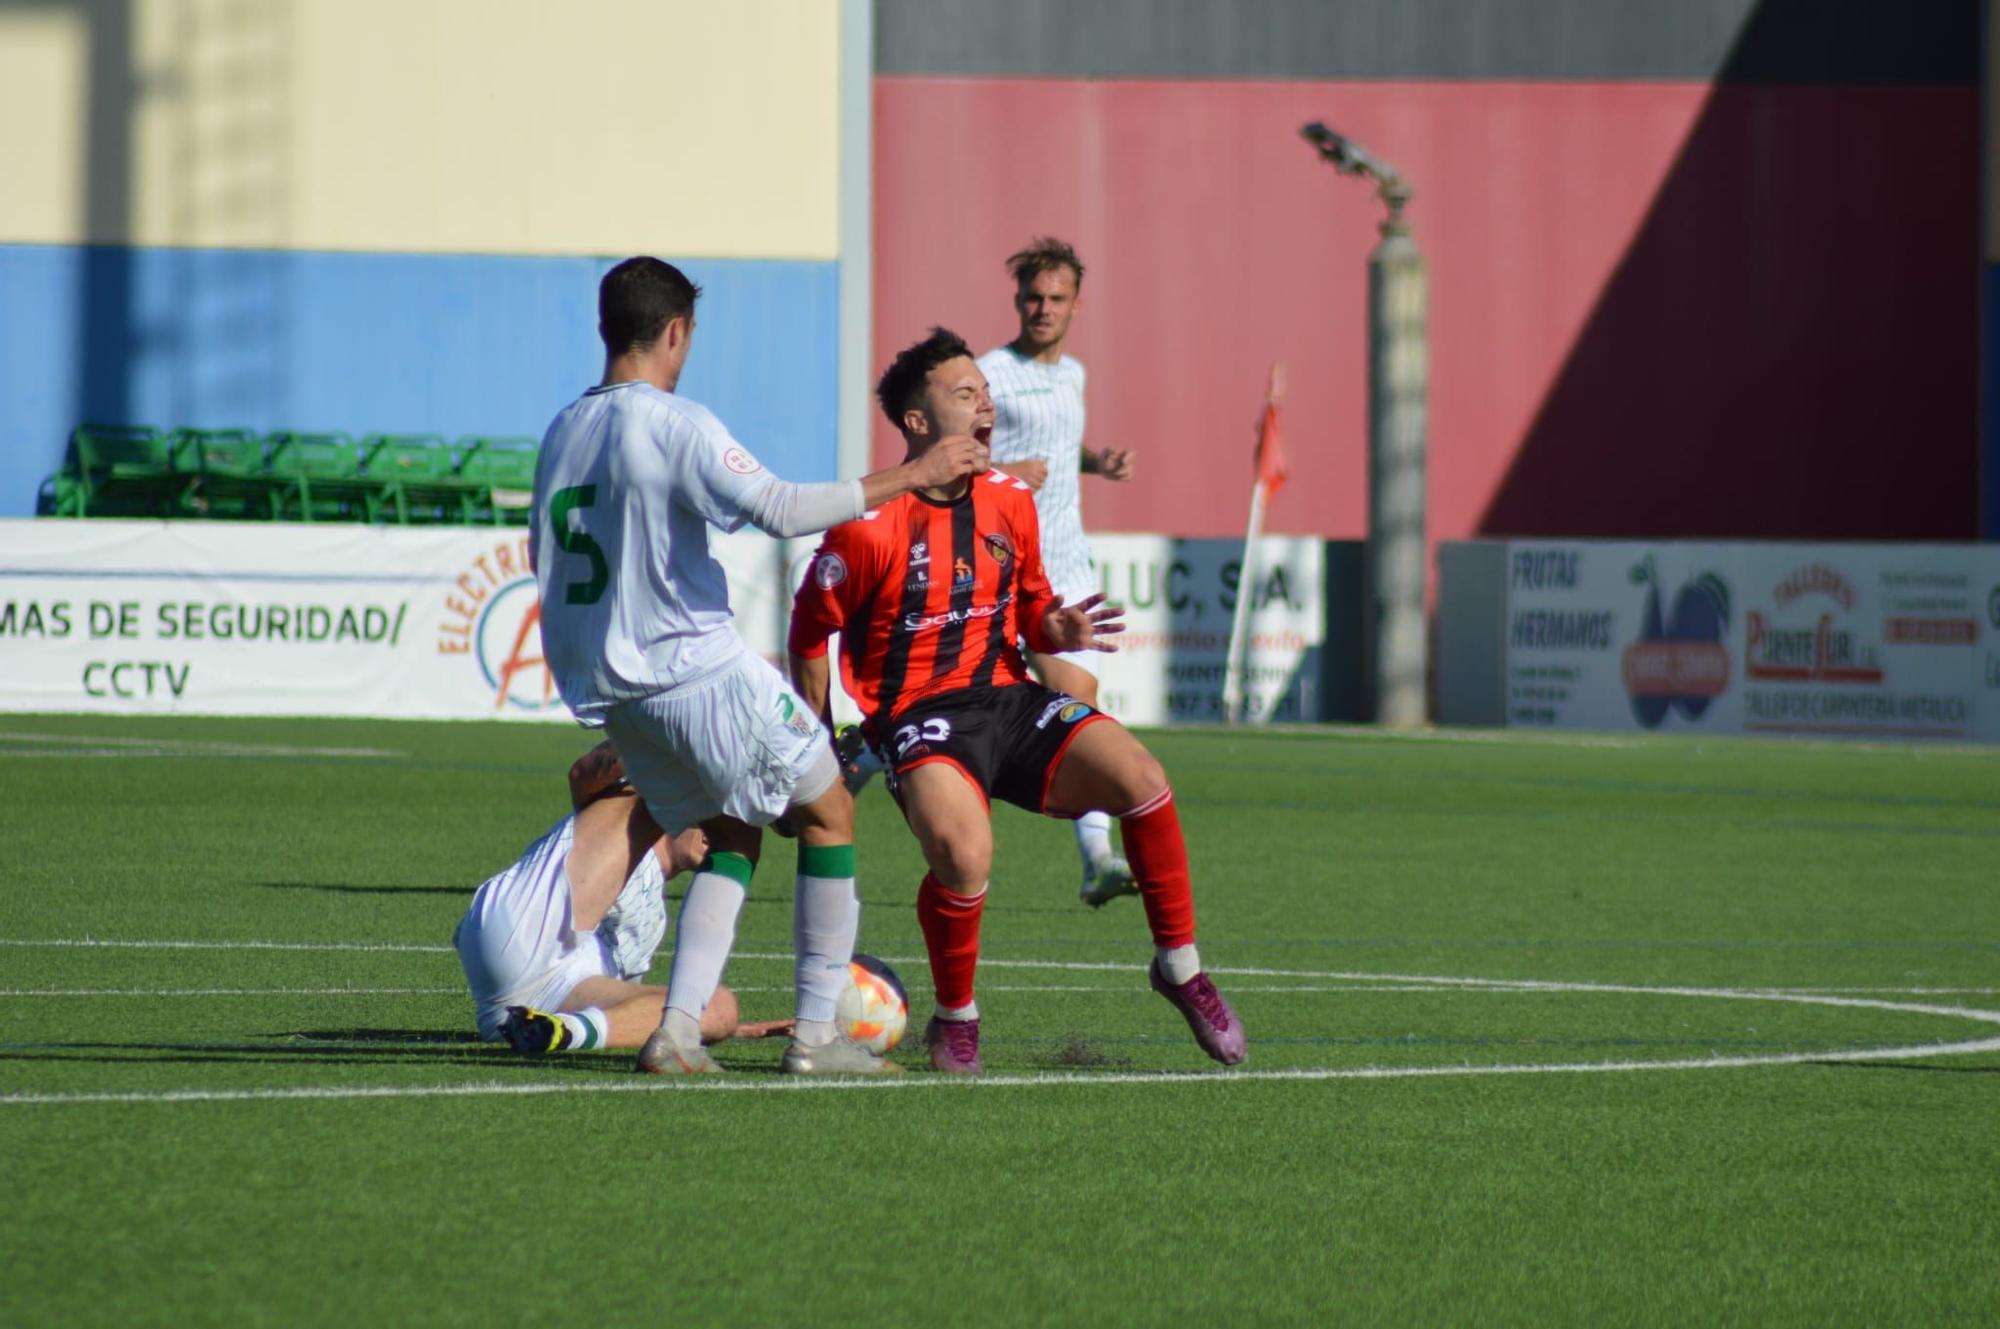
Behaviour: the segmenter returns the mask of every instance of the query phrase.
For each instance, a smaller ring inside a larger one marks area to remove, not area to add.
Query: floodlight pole
[[[1381,240],[1369,257],[1369,496],[1366,565],[1367,603],[1363,626],[1364,677],[1370,688],[1374,721],[1394,728],[1421,725],[1427,717],[1426,481],[1428,347],[1426,268],[1403,214],[1413,192],[1396,171],[1316,121],[1300,131],[1324,160],[1344,174],[1363,175],[1373,181],[1388,212],[1379,229]]]

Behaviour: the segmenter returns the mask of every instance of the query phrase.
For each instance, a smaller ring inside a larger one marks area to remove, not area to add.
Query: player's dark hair
[[[675,266],[654,258],[642,256],[628,259],[614,266],[602,279],[599,292],[600,334],[608,354],[614,357],[633,350],[645,350],[654,344],[672,319],[684,317],[691,320],[701,290]]]
[[[1024,287],[1041,273],[1066,266],[1073,272],[1076,285],[1080,290],[1084,274],[1084,268],[1073,247],[1060,239],[1050,236],[1040,236],[1031,239],[1028,246],[1010,256],[1005,264],[1018,287]]]
[[[903,414],[921,401],[926,382],[931,371],[945,362],[961,357],[972,358],[972,351],[962,337],[944,327],[933,327],[925,339],[901,351],[879,379],[876,392],[881,407],[892,424],[901,427]]]

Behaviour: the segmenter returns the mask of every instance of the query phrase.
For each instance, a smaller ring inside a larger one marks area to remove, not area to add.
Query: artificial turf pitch
[[[631,1074],[628,1052],[527,1061],[475,1042],[449,935],[471,889],[564,812],[563,768],[589,739],[561,726],[7,716],[0,729],[0,1123],[1,1324],[1170,1324],[1994,1324],[2000,1313],[2000,751],[1643,740],[1172,731],[1146,735],[1172,774],[1194,864],[1203,956],[1247,1023],[1252,1060],[1237,1072],[1208,1064],[1142,977],[1149,946],[1137,901],[1080,907],[1069,830],[1002,808],[980,977],[987,1079],[797,1084],[775,1075],[779,1041],[722,1047],[727,1077],[690,1087]],[[864,947],[898,963],[920,1028],[931,1000],[912,903],[921,860],[879,784],[858,800]],[[728,976],[752,1019],[789,1013],[790,846],[769,838]]]

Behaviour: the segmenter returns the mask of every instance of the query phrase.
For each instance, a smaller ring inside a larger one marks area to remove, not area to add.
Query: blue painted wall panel
[[[595,327],[595,285],[611,259],[311,253],[0,245],[0,516],[28,515],[38,481],[58,465],[68,433],[80,421],[373,431],[540,434],[551,416],[602,372]],[[836,474],[837,265],[830,262],[719,260],[681,264],[705,292],[682,390],[707,404],[780,475],[806,481]]]

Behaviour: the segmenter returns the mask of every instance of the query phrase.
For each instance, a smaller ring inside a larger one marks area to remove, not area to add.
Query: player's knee
[[[1132,751],[1120,765],[1117,776],[1120,805],[1112,811],[1118,811],[1137,806],[1156,796],[1167,787],[1167,774],[1161,763],[1145,748],[1135,743]]]
[[[973,892],[988,880],[992,857],[990,840],[967,836],[947,836],[932,840],[927,847],[927,859],[933,875],[948,889],[964,893]]]
[[[710,819],[700,825],[708,840],[710,855],[727,852],[738,854],[754,865],[758,862],[761,845],[761,831],[731,817],[722,816]]]

